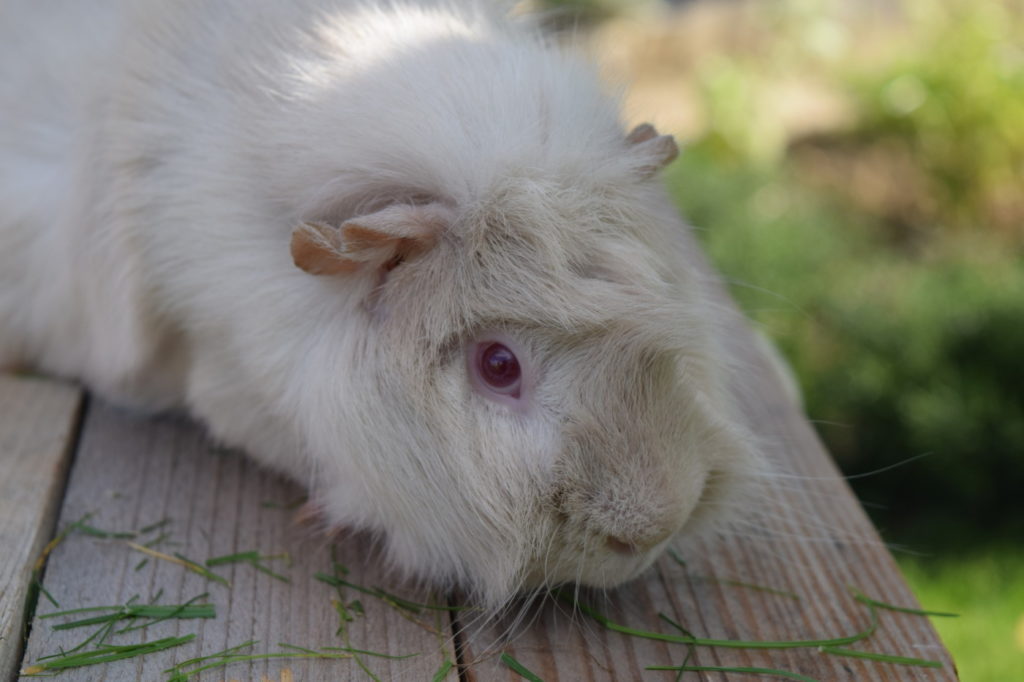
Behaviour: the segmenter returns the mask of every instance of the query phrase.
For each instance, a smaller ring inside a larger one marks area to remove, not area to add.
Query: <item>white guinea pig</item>
[[[644,125],[626,135],[616,105],[590,67],[546,43],[536,30],[483,2],[296,0],[12,1],[0,8],[0,365],[28,366],[79,379],[104,396],[145,409],[188,409],[220,440],[305,483],[329,522],[377,533],[395,567],[439,586],[457,585],[494,607],[519,591],[570,581],[607,587],[637,576],[672,537],[699,524],[758,458],[727,404],[716,309],[687,252],[691,246],[654,173],[676,155],[675,143]]]

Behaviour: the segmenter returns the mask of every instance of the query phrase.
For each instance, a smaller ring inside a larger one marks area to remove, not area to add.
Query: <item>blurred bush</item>
[[[699,74],[709,125],[674,172],[671,183],[722,272],[757,288],[736,287],[736,296],[784,349],[802,381],[809,413],[847,473],[867,472],[928,452],[924,461],[853,482],[862,499],[887,505],[873,514],[893,538],[928,544],[982,540],[998,534],[1024,536],[1024,256],[1024,9],[998,2],[934,1],[904,3],[905,14],[890,15],[881,30],[893,40],[873,49],[838,29],[843,2],[770,3],[764,19],[779,44],[753,53],[717,57]],[[802,70],[839,87],[852,115],[834,130],[784,137],[779,119],[757,105],[782,71]]]
[[[721,272],[731,281],[734,296],[789,358],[802,384],[808,413],[847,474],[865,473],[928,452],[924,460],[852,482],[861,498],[886,507],[870,509],[890,540],[909,541],[921,548],[1024,532],[1024,364],[1024,263],[989,235],[957,236],[926,260],[910,258],[873,235],[880,229],[872,217],[850,213],[804,187],[795,172],[761,171],[719,166],[699,144],[673,168],[669,179]]]
[[[890,227],[920,238],[938,230],[951,229],[996,231],[1012,246],[1024,246],[1024,13],[1021,6],[992,0],[980,2],[930,0],[907,3],[909,26],[895,53],[884,64],[864,67],[855,62],[841,64],[857,105],[857,125],[845,134],[817,140],[825,150],[833,149],[844,162],[821,170],[829,185],[872,212],[883,215]],[[876,182],[847,183],[846,178],[859,171],[875,174]]]

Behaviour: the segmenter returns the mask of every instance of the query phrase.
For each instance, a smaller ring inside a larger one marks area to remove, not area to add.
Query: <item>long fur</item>
[[[672,534],[702,519],[756,459],[749,439],[731,416],[725,395],[716,310],[688,263],[681,225],[653,174],[665,149],[627,139],[617,106],[590,66],[550,45],[535,30],[484,1],[224,0],[214,2],[13,0],[0,13],[0,366],[27,365],[78,379],[114,400],[143,409],[186,409],[219,438],[303,482],[332,522],[377,532],[397,568],[434,584],[462,586],[494,607],[519,590],[574,580],[604,586],[630,579],[653,560]],[[444,205],[451,218],[433,246],[383,275],[376,268],[320,277],[295,267],[287,247],[292,228],[306,221],[335,225],[397,205],[419,206]],[[463,358],[467,342],[489,332],[515,339],[536,385],[525,411],[511,411],[472,390]],[[641,549],[615,552],[608,538]]]

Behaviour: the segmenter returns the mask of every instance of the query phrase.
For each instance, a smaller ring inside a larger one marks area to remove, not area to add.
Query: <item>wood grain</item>
[[[144,603],[161,593],[159,604],[178,604],[207,591],[218,616],[211,620],[173,620],[111,638],[113,643],[122,644],[197,633],[194,643],[140,658],[63,672],[63,680],[166,680],[162,671],[185,659],[214,653],[253,639],[259,642],[244,653],[280,652],[279,642],[310,648],[346,645],[336,633],[340,620],[331,600],[339,598],[335,589],[313,578],[316,572],[333,573],[329,540],[314,528],[297,522],[293,502],[302,496],[301,490],[230,452],[213,447],[198,428],[182,420],[136,418],[99,403],[89,410],[60,518],[64,526],[92,512],[87,524],[109,531],[133,531],[169,518],[165,526],[136,538],[141,544],[166,531],[170,537],[152,548],[202,562],[211,557],[256,550],[263,554],[288,553],[292,562],[268,561],[269,566],[291,580],[288,585],[242,562],[214,568],[231,586],[211,582],[173,562],[150,558],[130,548],[125,540],[104,539],[73,532],[53,553],[44,584],[64,608],[125,603],[135,595]],[[411,616],[373,597],[346,588],[344,601],[359,599],[366,612],[347,626],[351,647],[394,655],[417,654],[399,662],[362,655],[361,662],[382,680],[430,679],[446,657],[454,661],[447,611]],[[369,679],[353,660],[281,660],[234,664],[223,670],[210,670],[194,680],[324,680]],[[383,576],[362,538],[335,541],[338,560],[351,571],[346,578],[356,584],[379,585],[415,601],[431,601],[431,595],[415,594]],[[94,628],[55,631],[52,626],[65,619],[40,620],[37,616],[23,665],[84,640]]]
[[[70,385],[40,379],[0,376],[0,549],[0,679],[10,679],[17,667],[23,639],[24,617],[33,567],[51,533],[63,488],[67,464],[75,431],[81,397],[80,390]]]
[[[664,613],[699,638],[755,640],[812,640],[850,635],[869,627],[869,609],[852,597],[847,586],[854,586],[877,600],[909,607],[918,606],[888,551],[798,407],[789,398],[777,371],[745,321],[730,311],[728,350],[738,361],[733,390],[750,427],[772,465],[772,473],[755,482],[754,492],[737,521],[715,536],[676,542],[685,567],[666,555],[644,577],[622,588],[601,594],[582,593],[580,598],[617,622],[636,629],[680,634],[658,616]],[[497,656],[505,651],[545,680],[674,680],[677,673],[646,671],[647,666],[680,666],[689,648],[611,632],[565,605],[549,603],[529,613],[534,622],[509,643],[503,640],[510,618],[486,626],[466,626],[464,651],[470,680],[521,680]],[[688,665],[762,667],[788,670],[823,681],[957,680],[954,664],[927,618],[881,610],[875,635],[849,648],[943,662],[941,669],[914,667],[825,654],[814,648],[765,650],[694,647]],[[687,672],[682,679],[727,680],[766,679],[737,673]],[[793,593],[796,598],[736,585],[735,580]],[[734,310],[716,282],[723,308]]]

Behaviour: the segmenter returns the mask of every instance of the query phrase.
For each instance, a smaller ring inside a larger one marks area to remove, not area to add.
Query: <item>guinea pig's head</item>
[[[618,172],[574,177],[510,171],[470,200],[411,193],[348,218],[304,223],[293,232],[292,253],[296,265],[324,286],[315,293],[338,302],[305,360],[311,369],[301,395],[302,431],[314,464],[313,495],[330,521],[375,531],[396,567],[435,584],[462,586],[487,605],[498,606],[517,592],[571,581],[609,587],[639,575],[675,535],[704,524],[754,457],[747,437],[730,416],[716,334],[716,310],[687,258],[688,243],[650,176],[676,153],[674,143],[645,126],[625,139]]]

